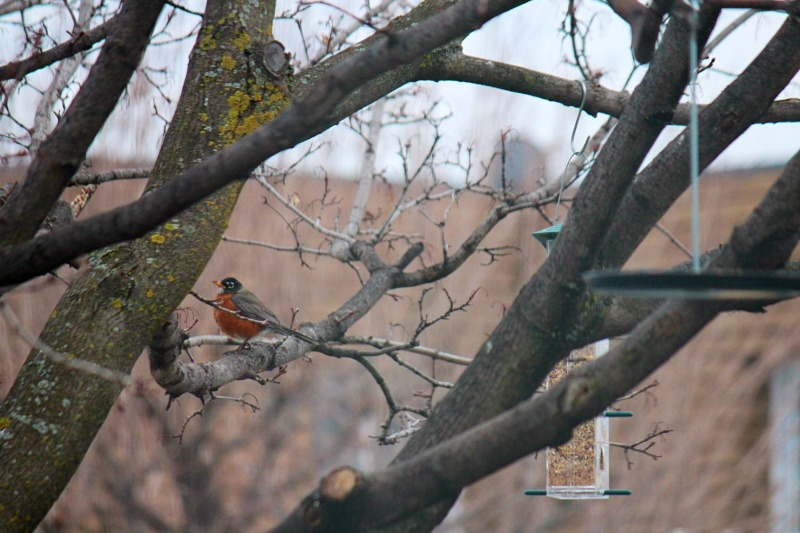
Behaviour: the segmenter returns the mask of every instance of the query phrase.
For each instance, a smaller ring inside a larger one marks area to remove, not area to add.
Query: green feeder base
[[[630,411],[604,411],[603,416],[610,418],[615,418],[632,417],[633,413]]]
[[[632,494],[632,491],[625,489],[609,489],[603,491],[603,495],[612,496],[628,496]],[[526,490],[524,493],[525,495],[534,496],[547,496],[547,491],[540,489],[534,489],[530,490]]]

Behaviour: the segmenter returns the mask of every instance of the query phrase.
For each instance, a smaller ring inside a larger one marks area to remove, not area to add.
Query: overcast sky
[[[486,159],[496,148],[501,130],[509,130],[547,152],[551,172],[559,173],[569,157],[569,136],[578,111],[560,105],[487,88],[455,83],[423,84],[427,98],[415,97],[410,104],[424,110],[434,100],[440,101],[439,114],[453,113],[441,126],[443,149],[455,151],[458,142],[473,146],[477,154]],[[514,64],[571,79],[579,79],[578,70],[564,62],[570,47],[558,30],[566,8],[566,1],[538,0],[503,15],[469,37],[463,45],[467,54]],[[155,158],[164,124],[152,111],[171,117],[183,80],[191,39],[173,45],[150,48],[145,62],[153,67],[166,69],[166,75],[152,75],[165,83],[163,90],[171,96],[172,103],[163,102],[152,93],[142,101],[125,99],[90,152],[95,155],[114,155],[120,159]],[[628,26],[600,1],[580,2],[578,15],[584,22],[593,17],[587,48],[591,66],[604,72],[601,84],[620,90],[633,67]],[[704,72],[700,79],[700,101],[709,102],[732,78],[728,73],[740,72],[781,25],[784,15],[765,13],[753,17],[714,52],[715,69]],[[753,127],[717,160],[715,168],[738,168],[782,164],[800,147],[800,125],[770,125]],[[355,176],[361,165],[363,143],[344,128],[337,128],[321,137],[330,143],[307,161],[306,169],[318,172],[323,166],[330,175]],[[397,147],[411,138],[413,153],[423,153],[430,138],[430,129],[419,132],[389,128],[381,141],[378,168],[385,168],[390,178],[399,175]],[[292,21],[277,21],[274,33],[299,59],[305,58],[296,24]],[[329,7],[319,6],[304,14],[304,30],[307,37],[323,29],[328,16],[340,16]],[[1,25],[0,54],[4,63],[19,52],[14,26]],[[20,117],[32,116],[38,95],[29,89],[15,103],[14,112]],[[578,130],[578,145],[607,118],[583,115]],[[169,29],[174,37],[191,29],[199,18],[181,14]],[[740,10],[727,10],[717,28],[721,28],[741,14]],[[303,148],[276,158],[271,163],[278,165],[292,161]],[[41,89],[46,86],[48,73],[39,73],[30,79]],[[660,140],[661,146],[679,132],[680,128],[668,128]],[[797,83],[782,93],[781,98],[800,96]],[[352,12],[358,12],[360,3],[348,0],[340,5]],[[202,11],[202,1],[184,0],[184,4]],[[279,0],[279,11],[291,9],[291,1]],[[629,87],[635,86],[645,69],[639,68]],[[0,122],[0,130],[8,131],[13,127],[7,119]],[[58,36],[57,21],[50,21],[49,30]],[[65,21],[60,31],[69,29]],[[137,87],[146,93],[144,84]]]
[[[433,98],[440,99],[454,115],[441,126],[449,145],[462,141],[475,143],[478,151],[486,157],[496,149],[500,131],[510,129],[548,153],[550,173],[560,173],[570,154],[570,135],[577,110],[541,100],[488,88],[458,83],[423,84]],[[464,49],[467,54],[517,65],[571,79],[580,79],[578,70],[564,61],[569,51],[569,43],[558,30],[566,8],[566,1],[543,0],[529,3],[496,19],[466,39]],[[604,72],[601,84],[614,89],[622,89],[634,65],[630,51],[630,29],[603,2],[591,1],[580,4],[578,13],[582,20],[593,19],[587,47],[591,66]],[[786,16],[766,12],[753,17],[713,52],[715,69],[700,74],[698,95],[702,102],[711,101],[733,78],[729,73],[741,72],[773,35]],[[712,168],[728,169],[782,164],[800,148],[800,124],[755,126],[721,155]],[[578,127],[577,147],[607,119],[604,115],[594,118],[584,114]],[[742,14],[743,10],[726,10],[717,26],[720,30]],[[290,44],[296,44],[291,25],[276,25],[276,31]],[[671,126],[662,135],[656,148],[664,145],[683,129]],[[392,162],[391,151],[395,145],[390,137],[382,141],[384,161]],[[361,160],[355,158],[338,163],[349,173],[356,173]],[[800,97],[800,87],[793,83],[779,98]],[[644,74],[646,68],[638,68],[628,88],[634,87]]]

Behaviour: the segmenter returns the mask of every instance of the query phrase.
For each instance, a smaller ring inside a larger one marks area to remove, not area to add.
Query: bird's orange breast
[[[256,336],[261,332],[263,328],[254,322],[242,319],[231,313],[228,313],[215,307],[213,312],[214,318],[220,330],[223,334],[236,340],[246,340]],[[231,295],[223,294],[216,301],[221,307],[235,311],[236,307],[231,300]]]

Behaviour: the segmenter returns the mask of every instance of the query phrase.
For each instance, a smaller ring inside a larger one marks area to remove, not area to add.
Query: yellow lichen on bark
[[[257,129],[262,125],[272,121],[287,104],[288,100],[280,89],[269,83],[264,85],[271,87],[273,91],[268,91],[269,96],[265,99],[257,83],[251,83],[248,92],[239,89],[227,98],[228,107],[227,118],[218,128],[218,135],[224,145],[230,144]]]
[[[231,56],[227,55],[223,55],[220,61],[220,65],[223,69],[227,70],[231,70],[235,68],[236,62]]]
[[[242,30],[233,41],[234,46],[241,51],[245,51],[251,40],[251,39],[248,33]]]
[[[90,254],[80,276],[70,285],[42,332],[41,340],[58,351],[115,370],[128,373],[149,340],[170,316],[197,279],[221,238],[243,182],[229,184],[144,237]],[[30,531],[36,527],[71,478],[119,394],[120,385],[60,365],[34,350],[21,371],[13,392],[6,398],[0,424],[8,454],[0,484],[2,497],[0,520],[4,531]],[[207,2],[205,22],[191,55],[184,89],[147,187],[146,194],[275,116],[287,100],[277,87],[264,96],[267,77],[247,52],[256,47],[251,36],[262,36],[272,19],[274,2],[211,0]],[[28,420],[46,420],[61,433],[57,439],[18,422],[24,417]],[[81,418],[79,424],[58,415],[51,405],[66,405]],[[46,401],[36,387],[46,379],[51,384]],[[25,452],[36,448],[35,456]]]

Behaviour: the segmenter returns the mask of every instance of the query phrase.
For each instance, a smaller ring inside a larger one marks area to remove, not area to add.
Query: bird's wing
[[[256,296],[251,293],[239,293],[232,296],[232,300],[241,314],[246,317],[261,321],[268,320],[274,323],[280,324],[280,322],[274,313],[267,308]]]

